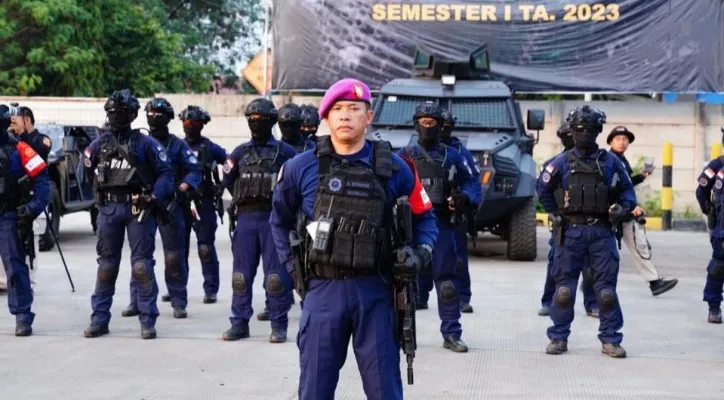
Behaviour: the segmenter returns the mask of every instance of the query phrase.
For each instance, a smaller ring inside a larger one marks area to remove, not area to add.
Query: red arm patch
[[[31,178],[35,178],[42,170],[46,168],[46,162],[26,143],[21,141],[16,144],[16,148],[19,154],[22,167],[27,175]]]
[[[412,213],[416,215],[420,215],[431,210],[432,208],[432,204],[424,188],[419,179],[419,177],[414,164],[410,159],[404,156],[400,156],[409,166],[413,173],[415,183],[412,191],[408,197]]]

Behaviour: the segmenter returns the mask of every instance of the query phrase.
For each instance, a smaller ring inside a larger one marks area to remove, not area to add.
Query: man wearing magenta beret
[[[345,361],[350,338],[361,374],[363,389],[368,399],[402,399],[399,347],[395,334],[395,313],[391,283],[394,274],[414,276],[431,258],[438,231],[428,198],[413,169],[384,143],[365,140],[365,130],[372,120],[371,95],[368,86],[356,79],[343,79],[330,87],[322,101],[318,114],[329,126],[330,136],[319,136],[316,149],[301,154],[285,163],[274,192],[270,223],[280,259],[297,280],[299,267],[307,273],[304,287],[306,291],[297,340],[300,353],[299,399],[333,399],[341,368]],[[394,263],[390,252],[392,211],[397,199],[408,196],[413,215],[414,239],[410,245],[399,249],[405,260]],[[296,268],[289,238],[296,232],[304,243],[304,264]],[[303,221],[297,222],[299,210]]]

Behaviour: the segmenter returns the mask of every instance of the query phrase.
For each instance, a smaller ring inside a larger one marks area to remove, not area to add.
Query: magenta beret
[[[359,80],[351,78],[345,78],[333,84],[326,92],[320,105],[319,112],[320,118],[324,119],[332,106],[338,101],[359,101],[369,103],[371,103],[371,92],[368,86]]]

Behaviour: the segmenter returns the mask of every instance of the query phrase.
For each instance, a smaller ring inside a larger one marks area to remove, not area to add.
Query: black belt
[[[610,226],[611,224],[607,218],[601,217],[582,215],[571,215],[569,216],[564,216],[566,222],[570,224],[593,225],[603,225]]]
[[[362,276],[370,276],[377,275],[377,269],[343,269],[330,265],[320,265],[314,264],[311,269],[312,276],[314,279],[318,279],[341,280],[350,279]]]
[[[101,195],[101,199],[107,202],[116,203],[130,203],[135,195],[136,194],[119,194],[109,193],[105,193]]]

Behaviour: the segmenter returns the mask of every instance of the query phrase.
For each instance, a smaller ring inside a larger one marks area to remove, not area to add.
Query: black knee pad
[[[176,279],[180,279],[180,260],[178,252],[171,252],[164,255],[165,267],[165,272],[166,276]]]
[[[617,299],[617,295],[613,289],[603,289],[600,293],[600,311],[609,311],[614,310],[616,306],[618,301]]]
[[[105,266],[102,265],[98,267],[97,275],[97,279],[99,283],[111,284],[112,285],[114,284],[117,278],[119,271],[119,267]]]
[[[560,307],[565,308],[571,307],[573,304],[573,296],[572,292],[570,288],[565,286],[561,286],[557,288],[554,298],[554,300]]]
[[[454,283],[451,281],[443,281],[440,286],[440,292],[439,294],[441,303],[445,304],[449,304],[457,302],[458,297]]]
[[[285,288],[281,279],[278,274],[271,274],[267,277],[266,288],[267,292],[273,295],[280,295],[285,292]]]
[[[132,267],[132,272],[133,276],[139,284],[147,284],[152,282],[152,278],[149,272],[146,267],[145,263],[141,262],[135,262]]]
[[[724,260],[720,260],[714,259],[713,261],[713,265],[710,272],[710,276],[713,278],[718,279],[724,279]]]
[[[232,274],[232,288],[234,293],[240,295],[246,293],[247,287],[244,276],[241,272],[236,272]]]
[[[204,263],[210,263],[212,260],[211,253],[211,248],[209,245],[205,244],[200,244],[198,247],[200,261]]]

